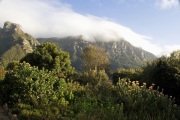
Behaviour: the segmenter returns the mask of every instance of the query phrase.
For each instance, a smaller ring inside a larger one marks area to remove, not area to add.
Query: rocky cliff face
[[[70,53],[71,57],[72,64],[77,70],[81,70],[82,66],[81,54],[83,49],[88,45],[92,44],[93,45],[97,45],[100,47],[104,48],[109,58],[110,62],[111,69],[114,71],[115,70],[118,68],[137,68],[142,66],[148,61],[150,61],[156,59],[156,58],[153,54],[136,47],[132,46],[129,42],[126,41],[121,39],[117,41],[105,42],[100,41],[98,40],[95,42],[89,42],[84,39],[82,35],[73,37],[71,36],[63,38],[40,38],[37,40],[41,43],[47,42],[53,42],[57,44],[58,44],[61,49]]]
[[[77,70],[82,70],[82,63],[81,54],[83,49],[88,45],[97,45],[100,47],[104,48],[108,56],[110,61],[110,65],[112,70],[116,70],[118,68],[137,68],[142,66],[146,61],[150,61],[155,59],[156,57],[152,54],[139,48],[133,46],[128,42],[124,40],[121,39],[117,41],[105,42],[98,40],[96,42],[92,42],[86,41],[82,35],[78,36],[72,36],[61,38],[39,38],[38,41],[30,35],[26,33],[23,32],[20,25],[13,23],[9,22],[5,22],[3,28],[0,28],[0,65],[6,66],[9,62],[16,61],[20,60],[23,57],[28,53],[32,52],[36,47],[36,46],[40,44],[39,41],[42,43],[47,42],[53,42],[57,44],[61,49],[70,53],[72,64]]]
[[[21,30],[21,26],[17,24],[9,22],[10,21],[8,21],[4,23],[4,25],[3,29],[2,29],[4,33],[10,33],[19,32],[23,32]]]
[[[3,28],[0,28],[0,61],[1,65],[6,66],[7,64],[8,63],[12,61],[21,59],[26,53],[28,53],[32,52],[35,47],[40,44],[39,42],[30,35],[26,33],[23,32],[20,25],[7,21],[6,23],[5,21]]]

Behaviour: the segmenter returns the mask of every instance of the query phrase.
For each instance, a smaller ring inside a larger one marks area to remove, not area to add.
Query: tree
[[[86,70],[91,70],[89,69],[93,70],[97,69],[98,70],[107,69],[109,65],[109,60],[107,55],[104,49],[97,46],[90,45],[90,46],[85,47],[82,53],[82,57],[84,64],[84,66]]]
[[[156,60],[150,63],[149,62],[145,68],[144,66],[143,73],[143,78],[142,76],[143,81],[149,83],[149,84],[154,83],[156,86],[157,88],[159,85],[160,89],[160,90],[164,89],[164,93],[169,95],[170,96],[176,97],[176,101],[179,105],[180,103],[180,97],[179,93],[180,87],[180,51],[174,51],[168,58],[167,56],[163,56]]]
[[[11,108],[15,108],[11,111],[16,113],[20,119],[34,119],[32,118],[39,119],[57,119],[66,109],[68,104],[69,96],[70,96],[72,100],[72,95],[71,89],[68,89],[68,85],[73,85],[70,83],[67,84],[63,78],[58,78],[58,77],[54,75],[54,71],[50,71],[43,69],[44,70],[39,70],[36,66],[32,66],[28,63],[22,62],[24,63],[19,63],[17,62],[10,65],[9,70],[6,74],[4,80],[1,82],[0,80],[0,100],[3,104],[7,103]]]
[[[27,54],[24,58],[21,59],[21,62],[25,61],[29,63],[33,66],[38,66],[39,69],[42,69],[55,70],[59,73],[68,74],[68,73],[72,73],[74,69],[73,68],[71,65],[70,56],[69,58],[69,53],[65,52],[66,51],[58,50],[58,49],[57,45],[53,43],[48,42],[39,46],[37,46],[37,49],[32,53]]]

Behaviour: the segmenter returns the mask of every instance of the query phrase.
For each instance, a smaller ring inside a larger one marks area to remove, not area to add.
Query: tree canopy
[[[71,64],[69,53],[66,52],[58,49],[57,45],[53,43],[48,42],[36,47],[38,48],[34,50],[34,52],[28,54],[23,58],[21,60],[22,63],[24,61],[29,63],[33,66],[38,66],[39,69],[41,69],[56,70],[57,72],[66,73],[70,73],[74,70]]]
[[[85,47],[82,53],[82,57],[84,64],[84,66],[86,70],[91,70],[89,69],[93,70],[98,69],[98,70],[107,69],[109,65],[109,60],[107,55],[104,49],[100,47],[91,45],[86,47]]]
[[[167,56],[163,56],[154,61],[150,63],[149,62],[145,68],[144,66],[143,77],[142,76],[143,80],[144,81],[150,84],[153,83],[157,86],[155,87],[159,86],[161,88],[159,89],[164,89],[164,93],[169,95],[172,96],[176,97],[176,100],[179,104],[180,102],[180,97],[179,93],[180,87],[180,50],[178,51],[174,51],[169,57]]]

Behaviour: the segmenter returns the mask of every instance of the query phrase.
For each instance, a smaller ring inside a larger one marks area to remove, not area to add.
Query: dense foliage
[[[37,120],[42,119],[48,120],[49,119],[87,119],[91,120],[93,119],[102,120],[100,119],[107,120],[111,119],[122,120],[142,120],[147,119],[158,120],[168,120],[175,119],[178,110],[177,106],[173,106],[173,100],[169,99],[161,93],[157,91],[152,89],[153,86],[147,89],[145,84],[140,87],[138,82],[131,82],[127,80],[120,80],[115,86],[111,84],[108,80],[102,81],[101,80],[106,72],[97,73],[99,72],[94,70],[91,74],[92,76],[99,74],[99,78],[95,78],[101,83],[95,85],[92,81],[86,85],[80,85],[77,83],[67,82],[66,83],[64,79],[54,76],[53,72],[45,70],[38,70],[38,68],[30,66],[30,64],[26,63],[18,63],[11,71],[7,72],[5,78],[1,84],[1,99],[3,103],[7,102],[10,107],[12,108],[12,112],[18,114],[19,119],[33,119]],[[93,78],[87,78],[90,80],[94,80],[93,76]]]
[[[146,85],[143,81],[142,76],[146,77],[147,69],[148,69],[153,78],[156,74],[149,70],[163,70],[163,74],[168,69],[171,77],[174,73],[175,78],[169,80],[179,80],[178,78],[179,72],[176,72],[180,69],[170,68],[173,67],[178,66],[179,60],[177,57],[172,57],[174,53],[169,57],[165,59],[165,63],[163,63],[163,67],[156,67],[157,60],[148,65],[153,65],[143,71],[140,69],[131,69],[127,70],[123,69],[119,69],[114,75],[114,84],[103,69],[97,69],[87,70],[83,72],[74,74],[64,74],[71,70],[72,70],[69,60],[68,54],[63,51],[59,51],[54,44],[46,43],[37,48],[33,53],[29,54],[20,62],[16,62],[10,63],[6,69],[6,73],[3,68],[3,75],[5,74],[0,82],[0,102],[3,104],[7,103],[11,109],[13,114],[17,114],[20,120],[54,120],[58,119],[77,120],[150,120],[173,120],[180,119],[179,112],[179,106],[176,105],[174,98],[164,95],[162,91],[154,84],[150,84],[152,79],[147,79],[149,86]],[[156,76],[161,80],[166,80],[161,76]],[[140,79],[143,84],[141,84],[135,79]],[[166,62],[171,65],[166,66]],[[63,77],[59,76],[63,73]],[[26,59],[26,62],[22,62]],[[33,63],[27,63],[28,61]]]
[[[170,96],[176,97],[176,101],[179,105],[180,103],[180,97],[179,93],[180,89],[180,50],[178,51],[174,51],[168,58],[167,56],[163,56],[154,61],[150,63],[148,63],[146,67],[144,67],[142,78],[142,81],[146,82],[149,84],[154,83],[156,86],[157,88],[159,85],[160,89],[160,90],[164,90],[164,93],[169,95]]]
[[[1,102],[5,103],[6,102],[12,107],[13,111],[13,112],[18,113],[21,119],[25,119],[29,118],[34,119],[39,119],[44,117],[47,118],[55,118],[58,116],[62,116],[69,102],[67,101],[73,99],[73,95],[71,90],[68,88],[68,84],[66,83],[64,79],[56,77],[53,72],[46,70],[40,70],[36,67],[32,67],[29,63],[20,63],[15,66],[14,67],[11,71],[7,72],[5,78],[1,84]],[[32,118],[29,116],[33,116]]]
[[[126,78],[132,80],[130,81],[134,81],[141,80],[142,69],[127,69],[121,68],[119,69],[115,72],[113,74],[113,83],[116,84],[119,80],[120,79]]]
[[[108,76],[105,72],[104,70],[100,70],[94,69],[96,70],[91,70],[79,73],[77,77],[76,75],[76,81],[83,85],[92,84],[94,87],[104,82],[109,81],[109,77]]]
[[[174,120],[176,119],[175,115],[177,114],[177,108],[175,104],[174,106],[172,105],[173,101],[172,98],[169,98],[168,100],[168,96],[164,96],[162,92],[157,92],[159,91],[152,89],[154,88],[154,84],[153,84],[147,89],[146,83],[140,86],[138,81],[123,80],[120,80],[115,87],[116,94],[119,99],[120,102],[124,103],[125,107],[124,106],[125,115],[127,115],[129,120]]]
[[[56,71],[59,73],[63,74],[63,75],[60,76],[64,76],[64,74],[66,74],[72,73],[74,70],[72,66],[71,67],[71,62],[69,56],[70,55],[66,52],[58,49],[57,45],[56,44],[47,42],[47,43],[41,45],[37,47],[34,51],[34,52],[27,54],[23,59],[22,57],[21,62],[25,61],[32,65],[33,66],[38,66],[39,69],[55,70]]]
[[[88,70],[89,70],[92,69],[90,70],[99,69],[97,70],[107,69],[109,65],[109,60],[107,55],[106,54],[105,50],[103,48],[96,46],[91,45],[89,46],[88,46],[83,49],[82,56],[83,61],[85,69]]]

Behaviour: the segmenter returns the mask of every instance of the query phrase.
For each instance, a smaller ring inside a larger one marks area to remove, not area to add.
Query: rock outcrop
[[[6,23],[5,21],[3,28],[0,28],[0,62],[2,66],[6,66],[9,62],[13,61],[17,61],[23,57],[28,53],[34,52],[33,51],[36,47],[36,46],[40,44],[39,42],[30,35],[26,33],[23,32],[21,26],[15,23],[12,23],[8,21]]]
[[[20,25],[13,23],[12,23],[8,21],[4,23],[3,32],[8,33],[21,32],[22,32],[21,27]]]

